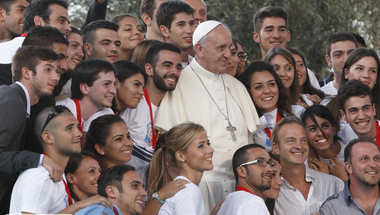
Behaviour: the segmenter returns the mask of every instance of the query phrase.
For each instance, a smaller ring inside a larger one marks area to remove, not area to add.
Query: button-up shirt
[[[330,196],[343,190],[344,186],[344,182],[340,179],[334,176],[319,172],[306,167],[306,176],[305,180],[311,183],[309,190],[308,195],[306,200],[298,189],[292,186],[282,177],[283,185],[280,192],[279,198],[276,200],[274,213],[277,215],[283,215],[287,214],[296,215],[307,215],[314,214],[318,212],[320,207],[325,200]]]
[[[343,190],[343,191],[340,192],[328,198],[323,204],[320,209],[320,215],[338,215],[342,214],[349,215],[353,214],[356,215],[367,215],[366,211],[362,208],[360,204],[356,201],[353,198],[350,192],[349,187],[350,182],[348,180]],[[378,198],[375,206],[373,215],[380,215],[380,198]]]

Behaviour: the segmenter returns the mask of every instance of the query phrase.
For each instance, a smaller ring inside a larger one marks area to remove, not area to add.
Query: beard
[[[170,77],[178,81],[178,77],[177,77],[174,75],[167,75],[161,76],[157,73],[155,69],[153,69],[153,81],[156,88],[162,91],[173,91],[175,89],[176,85],[169,85],[169,86],[165,84],[164,78]]]

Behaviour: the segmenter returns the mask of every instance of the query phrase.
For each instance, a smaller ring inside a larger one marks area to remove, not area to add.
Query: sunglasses
[[[244,52],[239,52],[237,55],[240,60],[240,61],[245,62],[246,62],[248,58],[248,54]]]
[[[276,163],[271,160],[266,161],[266,160],[261,159],[258,159],[251,161],[241,164],[240,167],[248,165],[257,163],[260,166],[265,167],[269,164],[272,168],[276,167]]]
[[[55,106],[51,109],[49,114],[45,122],[43,128],[42,126],[41,135],[46,127],[54,117],[60,114],[66,110],[67,111],[71,113],[70,109],[63,105],[59,105]]]

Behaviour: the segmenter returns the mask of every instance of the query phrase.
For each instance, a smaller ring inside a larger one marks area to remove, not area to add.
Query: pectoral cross
[[[232,138],[232,139],[235,143],[237,139],[236,140],[235,132],[233,132],[237,130],[236,127],[232,126],[231,122],[229,120],[228,123],[229,125],[226,127],[227,131],[230,131]]]

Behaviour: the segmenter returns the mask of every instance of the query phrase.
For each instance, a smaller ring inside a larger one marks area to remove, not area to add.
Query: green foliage
[[[249,61],[261,59],[260,46],[253,41],[253,15],[260,7],[273,5],[282,7],[288,12],[289,20],[289,29],[291,33],[291,40],[286,47],[295,47],[302,52],[306,58],[308,67],[316,73],[318,78],[322,79],[327,76],[327,64],[325,60],[325,41],[330,34],[340,31],[347,31],[356,32],[364,37],[368,46],[376,50],[380,48],[380,7],[380,1],[376,0],[368,0],[364,1],[358,0],[285,0],[281,1],[275,0],[205,0],[208,7],[208,19],[214,19],[222,22],[229,26],[233,33],[233,36],[239,39],[243,44],[245,49],[249,54]],[[131,13],[140,19],[139,8],[141,0],[109,0],[107,14],[107,20],[115,15],[122,13]],[[81,26],[87,12],[88,8],[92,1],[90,0],[72,0],[70,4],[70,18],[73,25],[79,27]]]

